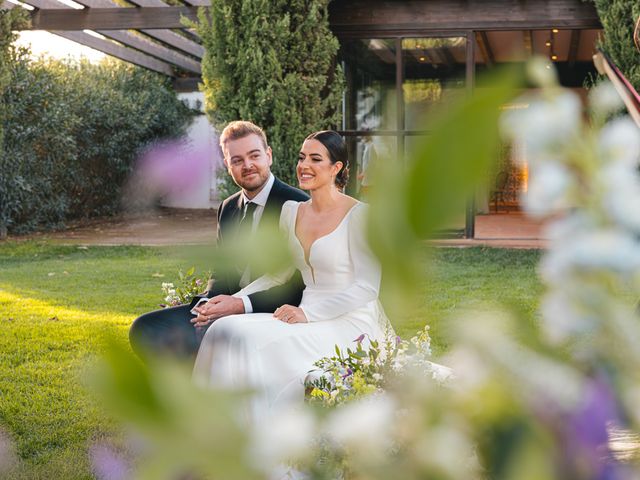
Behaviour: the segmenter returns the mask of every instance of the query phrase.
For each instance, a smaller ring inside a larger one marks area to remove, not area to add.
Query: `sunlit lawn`
[[[14,438],[21,462],[8,478],[43,479],[92,478],[87,453],[89,445],[105,438],[119,438],[119,428],[100,408],[100,404],[84,387],[84,379],[107,337],[112,335],[125,342],[129,325],[136,315],[157,307],[161,300],[160,282],[175,280],[177,269],[191,266],[186,252],[163,248],[127,247],[91,247],[59,246],[29,243],[0,243],[0,425]],[[424,267],[432,272],[419,287],[423,304],[401,321],[398,334],[409,336],[428,322],[431,326],[435,352],[440,353],[447,347],[441,336],[448,315],[461,308],[475,310],[486,304],[500,304],[523,315],[523,321],[533,321],[541,288],[535,274],[535,266],[540,254],[536,251],[475,249],[439,249]]]

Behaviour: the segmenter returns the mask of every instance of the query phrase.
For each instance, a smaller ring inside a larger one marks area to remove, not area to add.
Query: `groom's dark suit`
[[[193,316],[190,311],[194,301],[191,305],[185,305],[154,311],[138,317],[132,325],[129,334],[132,347],[139,355],[146,352],[167,353],[183,356],[190,356],[197,352],[202,332],[196,332],[196,328],[190,323]],[[282,304],[299,305],[304,286],[300,274],[297,270],[291,280],[284,285],[250,295],[249,299],[254,313],[271,313]],[[218,211],[218,243],[222,244],[236,234],[242,215],[242,196],[240,191],[223,201]],[[279,218],[282,206],[287,200],[304,201],[309,198],[305,193],[275,178],[258,227],[270,218],[275,219]],[[216,278],[210,291],[205,295],[210,298],[220,294],[231,295],[240,290],[241,268],[222,273]],[[257,278],[262,272],[251,272],[251,280]],[[258,234],[254,241],[260,242]]]
[[[271,313],[282,304],[299,305],[304,286],[299,272],[296,273],[291,281],[280,287],[276,287],[266,291],[248,295],[255,313]],[[240,191],[223,201],[218,212],[218,243],[223,244],[232,236],[242,216],[242,196]],[[260,223],[267,218],[278,219],[282,206],[287,200],[304,201],[310,198],[302,191],[292,187],[276,178],[268,197]],[[240,290],[241,271],[237,270],[227,272],[215,281],[212,288],[207,294],[209,298],[222,294],[231,295]],[[250,280],[254,280],[265,272],[252,271]],[[258,234],[256,241],[260,241]]]

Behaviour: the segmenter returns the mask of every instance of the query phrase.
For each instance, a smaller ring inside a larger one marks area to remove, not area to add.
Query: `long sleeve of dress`
[[[381,281],[381,269],[379,263],[371,251],[366,238],[366,217],[368,209],[363,203],[352,208],[356,208],[348,219],[348,248],[354,272],[354,281],[350,286],[332,296],[311,304],[302,307],[308,321],[313,322],[329,320],[362,307],[373,301],[377,300]],[[344,248],[337,244],[334,248]]]

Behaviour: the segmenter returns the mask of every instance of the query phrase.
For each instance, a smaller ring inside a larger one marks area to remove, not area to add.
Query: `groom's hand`
[[[190,321],[197,327],[202,327],[207,325],[219,318],[230,315],[237,314],[241,314],[245,312],[242,299],[228,295],[219,295],[211,298],[209,301],[193,309],[199,314]]]

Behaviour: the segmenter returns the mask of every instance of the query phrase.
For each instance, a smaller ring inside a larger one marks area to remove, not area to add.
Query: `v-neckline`
[[[297,234],[297,230],[299,206],[303,203],[298,201],[294,217],[293,228],[293,234],[302,251],[305,262],[312,271],[313,275],[313,268],[310,262],[310,257],[313,247],[318,241],[331,235],[337,231],[341,227],[352,212],[361,202],[357,201],[351,206],[335,228],[329,232],[314,239],[309,245],[309,250],[305,250],[304,246]]]

